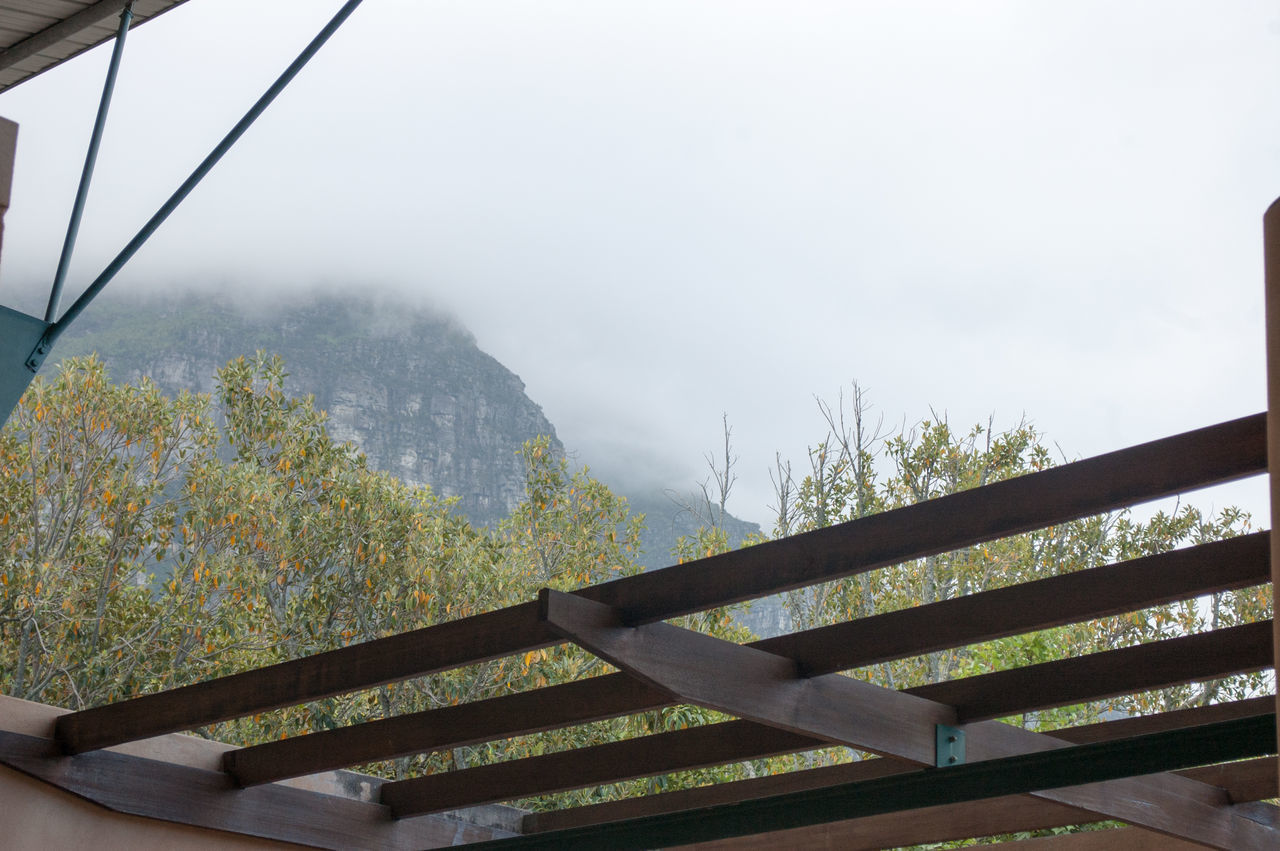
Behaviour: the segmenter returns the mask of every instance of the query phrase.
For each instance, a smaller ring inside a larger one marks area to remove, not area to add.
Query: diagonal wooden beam
[[[794,674],[794,662],[666,624],[625,628],[617,611],[581,598],[544,589],[540,597],[541,617],[565,637],[654,687],[668,689],[684,700],[771,725],[922,764],[932,764],[934,724],[946,724],[951,708],[928,700],[877,688],[833,674],[802,680]],[[1223,792],[1173,775],[1119,779],[1082,787],[1036,792],[1044,798],[1220,848],[1266,847],[1277,838],[1254,823],[1232,815]],[[1060,740],[989,720],[965,726],[970,761],[1005,759],[1066,747]],[[383,787],[383,799],[400,815],[427,803],[414,800],[411,780]]]
[[[1203,545],[756,642],[748,646],[795,659],[805,674],[826,673],[1117,613],[1209,593],[1260,584],[1269,578],[1266,532]],[[453,707],[432,710],[266,743],[232,752],[227,756],[227,769],[245,786],[311,773],[651,710],[673,703],[670,697],[619,673]],[[1056,675],[1086,688],[1068,703],[1103,696],[1093,692],[1094,674],[1071,676],[1069,670]],[[1018,712],[1036,708],[1028,690],[1009,686],[1003,694],[1020,702]],[[1109,657],[1094,659],[1094,666],[1104,671],[1114,666]],[[945,703],[958,702],[944,697],[933,698]]]

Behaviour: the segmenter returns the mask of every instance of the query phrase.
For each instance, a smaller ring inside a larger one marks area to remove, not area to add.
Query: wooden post
[[[1273,611],[1276,603],[1276,589],[1280,587],[1280,534],[1274,531],[1280,528],[1280,475],[1276,472],[1280,463],[1280,200],[1276,200],[1264,214],[1264,261],[1267,376],[1267,437],[1271,530],[1270,554],[1273,591]],[[1273,653],[1275,657],[1275,669],[1280,673],[1280,618],[1273,623]],[[1280,734],[1280,688],[1277,688],[1277,723]]]
[[[0,117],[0,245],[3,238],[3,219],[10,202],[10,196],[14,170],[18,125],[12,121]]]

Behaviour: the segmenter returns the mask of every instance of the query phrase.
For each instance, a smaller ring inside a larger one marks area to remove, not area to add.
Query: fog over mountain
[[[459,500],[457,509],[477,524],[492,525],[509,513],[523,496],[523,472],[518,452],[524,441],[546,434],[558,452],[566,451],[540,406],[528,397],[518,375],[483,351],[468,330],[449,315],[396,298],[350,288],[346,292],[315,290],[290,297],[229,298],[206,291],[142,295],[115,292],[103,297],[59,343],[57,359],[97,352],[116,381],[136,381],[147,375],[167,392],[214,390],[214,372],[232,358],[262,350],[283,356],[289,376],[285,389],[296,396],[313,395],[318,408],[327,412],[330,434],[358,445],[374,467]],[[651,464],[630,469],[623,457],[605,465],[616,473],[605,481],[630,499],[633,511],[646,514],[643,563],[652,568],[667,566],[677,536],[697,530],[695,481],[657,481]],[[735,542],[758,527],[729,516],[723,523]],[[592,466],[592,460],[570,450],[571,462]]]

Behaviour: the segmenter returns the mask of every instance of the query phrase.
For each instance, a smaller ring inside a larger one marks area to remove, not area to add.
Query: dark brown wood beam
[[[384,851],[401,851],[448,846],[458,841],[483,841],[512,835],[499,830],[437,817],[404,821],[393,820],[386,806],[277,785],[238,791],[226,774],[108,751],[85,754],[72,759],[61,758],[53,741],[0,730],[0,763],[116,812],[321,848],[357,848]]]
[[[1270,580],[1269,532],[1257,533],[1011,586],[754,642],[753,647],[795,659],[808,675],[848,670],[873,664],[1122,613],[1207,594],[1264,584]]]
[[[779,848],[840,849],[844,851],[868,851],[1081,824],[1095,819],[1085,813],[1025,796],[1007,796],[975,804],[953,804],[912,810],[909,814],[897,813],[717,841],[695,843],[681,847],[686,851],[772,851]],[[1057,837],[1053,839],[1101,836],[1101,841],[1090,838],[1085,846],[1053,846],[1079,851],[1202,851],[1204,846],[1138,828],[1121,828]],[[1051,851],[1030,840],[994,844],[991,851]]]
[[[757,642],[748,646],[781,655],[796,654],[796,660],[808,675],[854,667],[1136,609],[1161,603],[1265,582],[1268,577],[1267,532],[1255,534],[964,597]],[[655,709],[672,703],[670,697],[618,674],[458,706],[432,710],[263,744],[228,754],[227,767],[244,786],[438,749],[442,749]],[[1028,711],[1033,701],[1024,690],[1014,693]]]
[[[438,773],[383,787],[390,792],[381,799],[400,816],[422,814],[410,801],[430,801],[430,812],[440,812],[494,802],[509,801],[570,789],[606,784],[628,779],[733,762],[744,747],[764,757],[812,748],[813,738],[743,721],[731,721],[703,728],[708,733],[692,742],[676,731],[528,758],[507,761],[458,771]]]
[[[244,787],[342,767],[363,764],[427,751],[447,749],[639,712],[635,707],[654,708],[671,704],[670,697],[621,674],[612,674],[557,686],[457,705],[291,738],[227,752],[224,758],[225,769]]]
[[[890,758],[880,758],[738,781],[549,812],[532,813],[524,818],[524,833],[551,831],[692,809],[865,780],[916,770],[912,764]],[[1103,741],[1209,723],[1271,714],[1274,701],[1268,696],[1230,703],[1175,711],[1052,731],[1049,735],[1074,744]],[[1192,779],[1225,789],[1233,804],[1276,797],[1277,782],[1271,771],[1274,757],[1178,772]]]
[[[576,596],[544,589],[540,596],[541,614],[555,631],[642,681],[672,692],[681,699],[781,728],[926,765],[932,765],[934,724],[949,724],[950,707],[833,675],[802,679],[795,674],[794,662],[666,624],[629,628],[622,625],[620,613]],[[1255,823],[1232,815],[1223,791],[1171,775],[1111,780],[1079,787],[1034,792],[1037,796],[1220,848],[1268,847],[1276,837]],[[1051,737],[988,720],[965,726],[969,763],[1024,756],[1068,745]],[[383,799],[397,815],[432,811],[434,803],[415,794],[413,779],[383,786]]]
[[[799,535],[583,589],[575,593],[618,609],[627,624],[647,623],[854,574],[1096,514],[1262,472],[1266,470],[1265,413],[1247,417]]]
[[[1069,788],[1086,800],[1090,790],[1116,791],[1114,780],[1129,785],[1133,775],[1151,775],[1147,785],[1158,779],[1189,781],[1170,775],[1159,778],[1157,773],[1217,760],[1246,759],[1276,749],[1274,718],[1268,715],[1108,742],[1056,748],[966,764],[940,770],[932,768],[829,788],[775,795],[768,798],[518,838],[503,847],[593,851],[597,848],[641,849],[751,835],[918,809],[923,804],[977,802],[1015,794],[1043,794],[1049,790]],[[1209,842],[1210,846],[1236,848],[1272,848],[1278,846],[1274,806],[1219,804],[1213,807],[1233,817],[1230,833]],[[1195,814],[1172,813],[1183,828],[1203,833],[1206,826]],[[1137,802],[1150,820],[1153,801],[1145,796]],[[1112,808],[1125,809],[1124,802],[1111,800]]]
[[[60,716],[56,726],[57,739],[66,752],[72,754],[204,725],[474,663],[562,642],[538,618],[536,602],[508,608],[197,684]]]
[[[1272,665],[1272,624],[1270,620],[1060,660],[907,689],[907,693],[953,706],[963,723],[1095,700],[1264,669]]]

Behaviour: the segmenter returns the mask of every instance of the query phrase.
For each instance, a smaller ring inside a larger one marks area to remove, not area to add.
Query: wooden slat
[[[912,764],[890,758],[882,758],[750,779],[549,812],[531,813],[523,821],[524,833],[542,832],[697,808],[865,780],[916,770]],[[1075,744],[1104,741],[1234,719],[1269,715],[1273,709],[1273,699],[1265,697],[1056,730],[1048,735]],[[1274,764],[1274,757],[1178,772],[1190,778],[1226,789],[1233,803],[1274,797],[1276,784],[1267,767]],[[939,841],[921,838],[915,842]]]
[[[978,804],[962,803],[912,809],[909,814],[891,813],[727,839],[681,845],[682,851],[775,851],[779,849],[824,849],[844,851],[871,851],[986,836],[1006,832],[1037,830],[1086,823],[1097,818],[1077,809],[1027,796],[1017,795],[986,800]]]
[[[537,617],[537,603],[527,604],[471,617],[185,687],[61,716],[56,727],[57,740],[68,753],[76,753],[185,729],[486,660],[560,642]]]
[[[437,709],[288,739],[228,752],[225,756],[225,767],[241,785],[249,786],[345,766],[357,765],[432,750],[445,749],[618,716],[636,711],[635,706],[656,707],[670,704],[670,697],[623,675],[614,674],[547,688]]]
[[[803,671],[810,674],[855,667],[1150,606],[1156,604],[1265,582],[1268,577],[1266,532],[1236,538],[859,620],[755,642],[749,646],[780,655],[794,654]],[[669,706],[672,699],[619,674],[590,679],[589,685],[570,683],[456,707],[428,711],[272,742],[239,751],[228,757],[228,768],[246,785],[544,730]],[[635,697],[630,702],[615,688]]]
[[[1026,583],[763,640],[751,646],[795,659],[809,675],[857,668],[892,660],[1122,613],[1202,595],[1262,584],[1270,580],[1269,532],[1257,533]]]
[[[419,815],[424,811],[412,805],[413,800],[430,801],[429,812],[440,812],[488,803],[507,801],[564,790],[604,784],[676,770],[687,770],[730,762],[745,748],[763,757],[812,748],[812,738],[741,721],[713,725],[689,747],[678,746],[683,738],[678,731],[482,766],[459,771],[439,773],[384,786],[383,804],[388,804],[398,816]],[[625,775],[619,774],[619,766],[626,766]]]
[[[1108,740],[1121,737],[1134,736],[1184,727],[1268,714],[1274,712],[1274,701],[1269,697],[1257,697],[1226,703],[1194,707],[1160,713],[1105,721],[1092,724],[1058,729],[1050,732],[1052,736],[1076,744]]]
[[[1107,698],[1191,682],[1260,670],[1272,665],[1272,624],[1270,620],[1123,648],[908,689],[907,693],[954,706],[962,723]]]
[[[940,553],[1262,472],[1266,469],[1265,414],[1258,414],[997,483],[772,542],[583,589],[577,594],[619,609],[626,624],[648,623]]]
[[[441,818],[394,821],[385,806],[277,785],[237,791],[226,774],[107,751],[85,754],[72,759],[59,759],[52,741],[0,730],[0,763],[112,810],[122,813],[324,848],[353,848],[403,851],[511,836],[503,831]]]

